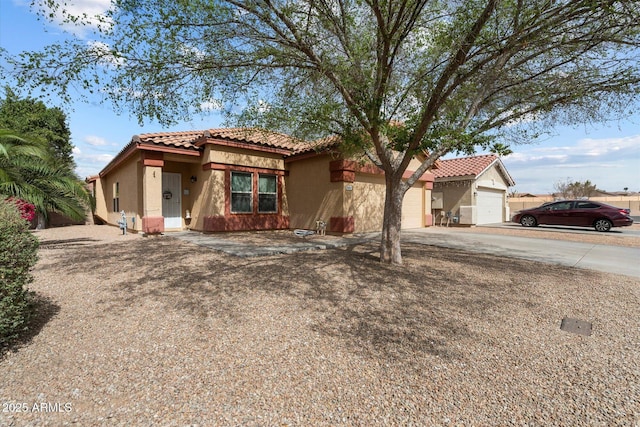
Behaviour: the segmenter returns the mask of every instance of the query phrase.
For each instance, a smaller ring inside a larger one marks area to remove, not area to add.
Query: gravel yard
[[[309,426],[431,425],[436,426],[551,425],[640,426],[640,279],[415,244],[403,245],[404,266],[385,266],[377,262],[377,244],[371,243],[340,249],[255,258],[236,258],[166,236],[144,238],[133,233],[123,237],[111,226],[78,226],[37,232],[43,242],[33,284],[42,310],[37,333],[0,359],[0,425],[165,426]],[[559,330],[564,316],[593,322],[593,333],[588,337]]]

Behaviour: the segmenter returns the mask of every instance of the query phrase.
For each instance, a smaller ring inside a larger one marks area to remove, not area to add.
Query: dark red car
[[[615,207],[605,204],[588,200],[565,200],[561,201],[546,203],[536,208],[521,210],[513,216],[512,221],[518,223],[526,227],[534,227],[541,224],[548,225],[578,226],[593,227],[598,231],[604,232],[608,231],[613,227],[629,226],[633,224],[633,220],[629,215],[629,210]]]

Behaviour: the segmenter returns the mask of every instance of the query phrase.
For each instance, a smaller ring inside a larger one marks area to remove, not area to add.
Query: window
[[[571,209],[572,205],[572,202],[559,202],[561,203],[556,203],[552,205],[551,205],[550,209],[554,211],[563,210],[567,210]]]
[[[235,213],[252,213],[252,204],[253,183],[252,174],[248,173],[231,172],[231,211]]]
[[[600,205],[590,202],[577,202],[577,204],[576,208],[581,209],[595,209],[600,207]]]
[[[258,211],[264,213],[270,213],[277,212],[277,176],[273,175],[263,175],[259,175],[258,190]]]
[[[120,211],[119,202],[119,182],[115,182],[113,185],[113,212],[118,212]]]

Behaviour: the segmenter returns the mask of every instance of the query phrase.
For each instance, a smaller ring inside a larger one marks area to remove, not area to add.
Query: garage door
[[[478,190],[477,201],[477,225],[484,224],[499,223],[503,222],[504,198],[504,191]]]
[[[423,219],[424,211],[423,207],[424,201],[424,192],[422,183],[417,183],[414,187],[410,188],[405,195],[403,202],[402,213],[402,228],[405,229],[423,227]]]

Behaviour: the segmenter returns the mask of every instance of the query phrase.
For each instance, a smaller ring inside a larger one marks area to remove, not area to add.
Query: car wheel
[[[595,230],[601,232],[605,232],[609,231],[612,227],[612,222],[606,219],[599,219],[595,221],[594,226]]]
[[[526,215],[521,218],[520,223],[522,226],[527,227],[533,227],[537,226],[537,222],[535,218],[530,215]]]

